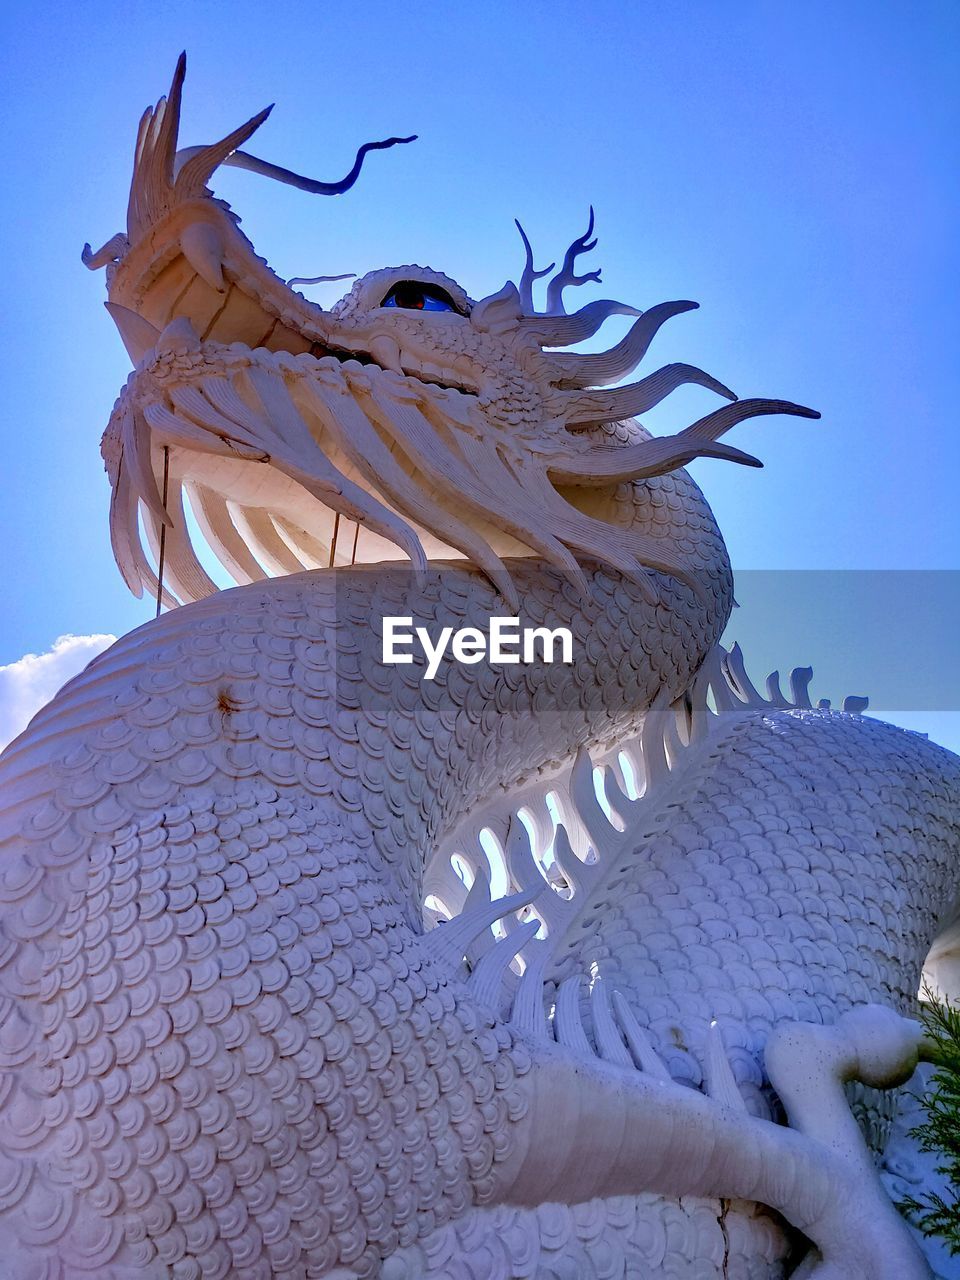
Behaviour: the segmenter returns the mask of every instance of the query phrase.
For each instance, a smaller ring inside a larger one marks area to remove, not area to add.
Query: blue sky
[[[141,109],[165,90],[181,47],[189,58],[182,140],[210,142],[272,100],[278,105],[250,150],[315,177],[339,177],[362,140],[418,132],[416,145],[373,156],[357,188],[341,199],[316,199],[238,171],[223,172],[216,187],[238,210],[258,249],[282,275],[331,274],[415,261],[447,271],[478,297],[518,274],[523,261],[512,218],[523,220],[541,260],[559,255],[596,205],[604,295],[646,306],[668,298],[696,298],[702,310],[674,320],[657,341],[655,357],[701,364],[740,393],[796,398],[822,411],[821,423],[772,418],[737,429],[732,442],[765,458],[761,473],[708,462],[696,467],[740,570],[960,570],[957,318],[958,57],[960,9],[955,3],[706,2],[434,5],[128,2],[8,6],[3,44],[0,224],[5,304],[0,312],[5,500],[0,509],[0,667],[49,650],[59,635],[120,634],[150,617],[150,605],[130,598],[111,561],[99,438],[130,364],[103,309],[104,276],[85,271],[78,256],[85,239],[98,246],[123,226],[133,140]],[[832,697],[870,690],[870,661],[911,670],[949,667],[957,596],[917,624],[908,580],[875,574],[874,609],[850,610],[844,627],[804,627],[795,652],[787,635],[764,632],[763,601],[737,623],[752,671],[829,661]],[[904,693],[896,715],[959,747],[959,697]],[[707,393],[693,392],[660,410],[650,425],[679,426],[707,406]],[[887,627],[887,646],[871,659],[856,638],[859,616],[868,636]]]

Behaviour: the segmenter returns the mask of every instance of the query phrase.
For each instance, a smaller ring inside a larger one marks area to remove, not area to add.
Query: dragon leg
[[[767,1072],[787,1107],[793,1129],[748,1115],[717,1034],[708,1096],[672,1082],[616,992],[611,1010],[599,980],[591,997],[600,1060],[579,1028],[579,1013],[567,997],[577,990],[575,978],[558,994],[556,1016],[565,1020],[563,1044],[534,1035],[538,1021],[530,1015],[530,992],[540,988],[542,976],[531,967],[515,992],[510,1028],[521,1031],[509,1050],[525,1100],[504,1158],[494,1167],[495,1185],[485,1187],[481,1202],[531,1207],[548,1202],[572,1203],[642,1192],[753,1201],[774,1208],[814,1243],[807,1274],[821,1280],[923,1280],[929,1269],[881,1185],[865,1141],[843,1095],[843,1083],[853,1079],[880,1089],[904,1083],[916,1067],[920,1026],[879,1005],[862,1005],[842,1015],[834,1027],[783,1022],[769,1038]],[[496,917],[507,917],[508,933],[474,961],[466,995],[481,996],[493,1009],[502,1003],[491,979],[523,945],[538,922],[519,925],[508,917],[530,897],[530,891],[491,903],[482,886],[458,918],[425,937],[423,949],[441,961],[456,961]],[[630,1061],[617,1024],[641,1069],[616,1065]]]
[[[746,1111],[649,1073],[624,1069],[595,1059],[571,1064],[568,1054],[547,1043],[535,1053],[522,1155],[504,1166],[498,1197],[521,1206],[553,1201],[575,1203],[593,1198],[653,1191],[666,1195],[740,1198],[772,1206],[815,1245],[803,1274],[818,1280],[925,1280],[929,1268],[882,1187],[865,1144],[843,1098],[842,1081],[855,1078],[879,1088],[904,1083],[916,1065],[919,1027],[880,1006],[865,1006],[845,1015],[833,1029],[798,1023],[778,1027],[767,1055],[770,1072],[798,1128],[788,1128],[749,1116]]]

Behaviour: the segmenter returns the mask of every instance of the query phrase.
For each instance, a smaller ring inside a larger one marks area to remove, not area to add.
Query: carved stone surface
[[[703,371],[677,364],[609,390],[643,358],[659,326],[689,302],[636,310],[608,300],[565,315],[562,298],[593,229],[572,245],[537,313],[531,247],[521,280],[475,304],[444,274],[411,266],[370,273],[327,313],[273,275],[205,184],[228,159],[321,193],[345,184],[313,184],[238,151],[262,116],[213,147],[176,151],[182,61],[169,96],[141,122],[127,230],[84,259],[108,270],[109,306],[136,365],[104,436],[114,548],[127,583],[179,607],[123,638],[59,694],[0,760],[0,1276],[40,1280],[490,1277],[783,1277],[788,1266],[815,1280],[919,1280],[930,1272],[873,1168],[893,1110],[886,1090],[915,1070],[920,1034],[910,1019],[921,966],[954,892],[960,761],[916,736],[863,718],[860,698],[836,712],[811,707],[804,670],[758,694],[738,653],[718,645],[733,599],[730,565],[709,508],[681,465],[699,455],[756,462],[718,438],[748,416],[811,412],[782,401],[739,400]],[[386,666],[380,648],[383,617],[405,615],[425,627],[479,626],[510,610],[529,626],[570,627],[573,663],[444,663],[429,682],[422,665]],[[667,439],[628,420],[690,381],[733,401]],[[218,593],[191,548],[183,498],[239,587]],[[629,335],[604,354],[563,353],[617,313],[638,316]],[[491,893],[491,847],[508,893]]]

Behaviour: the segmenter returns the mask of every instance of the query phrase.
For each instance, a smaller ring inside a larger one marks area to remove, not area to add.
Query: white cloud
[[[48,702],[64,683],[77,674],[98,654],[115,641],[116,637],[105,633],[84,636],[64,635],[56,640],[50,650],[41,654],[28,654],[8,665],[0,667],[0,749],[20,733],[38,710]]]

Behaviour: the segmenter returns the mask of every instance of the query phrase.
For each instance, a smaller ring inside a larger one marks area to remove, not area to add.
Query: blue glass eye
[[[456,305],[448,293],[438,286],[414,281],[403,281],[393,286],[380,305],[384,307],[391,307],[424,311],[458,311]]]

